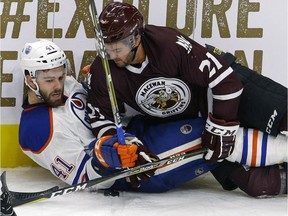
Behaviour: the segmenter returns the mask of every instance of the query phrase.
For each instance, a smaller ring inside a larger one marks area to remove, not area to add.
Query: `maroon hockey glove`
[[[202,135],[202,146],[208,148],[208,152],[204,155],[204,157],[208,162],[213,163],[219,161],[219,162],[231,155],[234,149],[235,140],[237,131],[239,127],[239,122],[236,121],[232,122],[227,122],[224,120],[215,119],[210,112],[208,120],[207,118],[205,129]]]
[[[142,145],[140,146],[139,146],[137,150],[137,154],[139,155],[137,160],[135,166],[137,166],[151,162],[159,160],[159,157],[151,152],[148,148]],[[142,173],[129,177],[130,182],[132,187],[136,188],[140,187],[140,181],[138,180],[148,180],[150,177],[154,176],[156,170],[154,169],[146,172]]]

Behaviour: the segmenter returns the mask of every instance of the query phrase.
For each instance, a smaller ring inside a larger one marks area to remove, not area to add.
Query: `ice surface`
[[[16,207],[14,209],[18,216],[145,216],[208,216],[287,216],[287,196],[281,196],[273,198],[261,199],[252,198],[248,196],[240,190],[230,191],[224,191],[209,173],[195,179],[179,188],[166,193],[156,194],[121,192],[119,197],[107,197],[99,193],[92,193],[85,191],[80,191],[49,199],[39,202]],[[47,171],[41,168],[32,168],[1,169],[1,173],[6,169],[7,184],[10,190],[22,192],[33,192],[43,190],[57,185],[61,187],[66,185],[54,177]]]

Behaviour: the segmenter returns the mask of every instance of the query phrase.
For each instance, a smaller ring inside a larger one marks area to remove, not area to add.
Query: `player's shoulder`
[[[85,92],[85,91],[81,83],[75,79],[72,75],[67,75],[65,81],[64,95],[68,97],[73,93],[76,92]]]
[[[194,47],[195,46],[199,46],[199,44],[195,43],[195,41],[182,33],[176,29],[174,29],[170,27],[158,26],[150,25],[146,25],[143,39],[144,41],[144,47],[149,47],[148,52],[150,48],[152,52],[158,53],[157,52],[162,53],[158,55],[160,56],[164,56],[163,55],[169,56],[170,55],[174,58],[181,57],[181,56],[191,52]]]
[[[182,33],[175,29],[169,27],[161,26],[150,25],[146,25],[145,27],[144,38],[147,38],[147,40],[152,40],[156,41],[161,44],[162,43],[166,44],[170,42],[174,42],[176,41],[178,36],[182,35]]]
[[[167,33],[173,35],[178,34],[182,34],[181,32],[176,29],[170,27],[164,26],[160,26],[148,24],[144,26],[146,27],[145,28],[144,35],[151,32],[153,33],[160,32],[161,34],[163,33]],[[166,38],[161,38],[164,39]]]
[[[21,115],[19,130],[19,142],[23,150],[31,151],[34,153],[39,153],[47,146],[49,142],[52,137],[53,131],[53,121],[52,108],[43,103],[38,105],[28,106],[24,107],[23,111]]]
[[[91,77],[90,75],[91,83],[92,84],[96,82],[99,83],[102,83],[105,78],[105,73],[103,72],[104,70],[101,58],[98,55],[94,60],[92,64],[91,65],[90,71]],[[110,62],[110,66],[111,68],[111,64]]]

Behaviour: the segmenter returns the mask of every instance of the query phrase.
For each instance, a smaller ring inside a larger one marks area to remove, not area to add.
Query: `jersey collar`
[[[126,66],[126,69],[133,73],[137,74],[141,74],[145,67],[148,65],[149,61],[147,57],[146,55],[146,57],[140,68],[134,67],[130,65]]]

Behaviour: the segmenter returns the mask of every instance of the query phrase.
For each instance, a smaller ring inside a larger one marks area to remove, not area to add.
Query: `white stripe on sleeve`
[[[233,70],[230,66],[229,68],[217,77],[216,79],[209,83],[209,88],[211,88],[211,89],[217,85],[224,79],[233,72]]]
[[[213,95],[213,98],[219,100],[228,100],[236,98],[240,96],[243,90],[243,88],[238,91],[230,94],[222,95]]]

